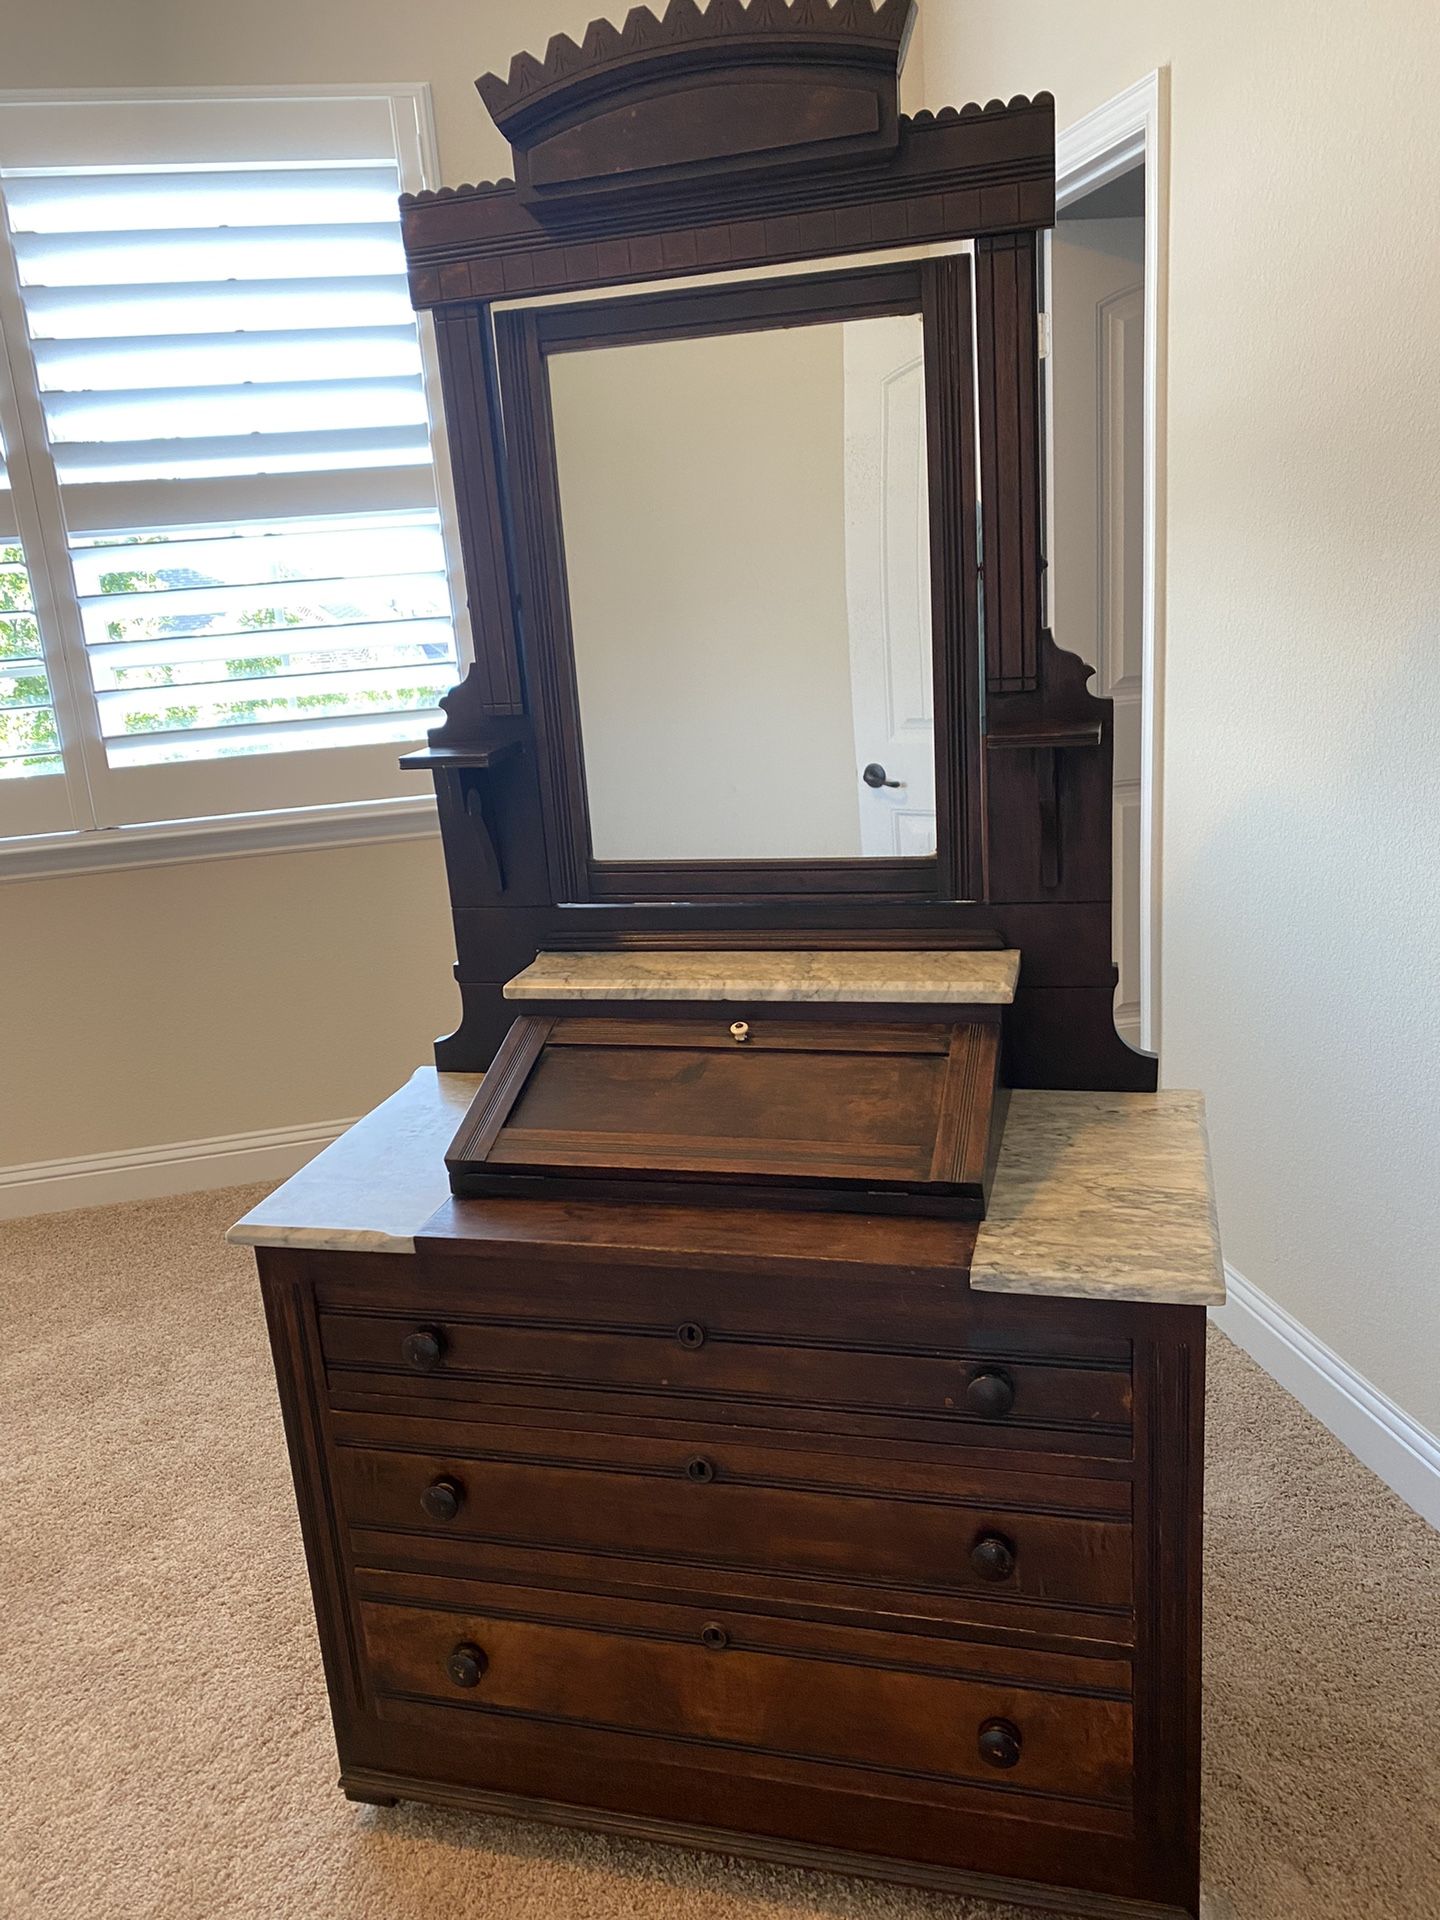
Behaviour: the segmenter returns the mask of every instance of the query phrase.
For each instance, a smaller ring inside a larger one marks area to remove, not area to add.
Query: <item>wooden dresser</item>
[[[384,1805],[400,1796],[510,1812],[1099,1913],[1196,1912],[1200,1510],[1204,1303],[1220,1297],[1199,1101],[1191,1095],[1016,1094],[986,1223],[553,1202],[444,1199],[438,1157],[475,1082],[427,1072],[233,1230],[258,1252],[347,1794]],[[1071,1221],[1059,1262],[1046,1217]]]
[[[1114,710],[1089,688],[1096,637],[1046,629],[1041,238],[1055,217],[1055,104],[1045,93],[902,116],[898,86],[915,0],[674,0],[549,44],[478,83],[515,175],[402,200],[410,299],[433,320],[475,660],[406,766],[433,776],[453,915],[461,1018],[423,1074],[235,1229],[259,1254],[346,1792],[516,1813],[1101,1915],[1198,1911],[1200,1526],[1204,1308],[1223,1296],[1198,1095],[1156,1093],[1158,1064],[1116,1035]]]

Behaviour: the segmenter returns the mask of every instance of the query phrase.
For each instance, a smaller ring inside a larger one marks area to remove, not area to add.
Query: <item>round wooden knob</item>
[[[471,1688],[477,1686],[488,1665],[488,1660],[483,1650],[473,1643],[462,1642],[453,1649],[447,1660],[447,1671],[452,1682],[458,1687]]]
[[[1011,1542],[998,1533],[985,1533],[978,1538],[971,1549],[970,1559],[973,1569],[983,1579],[994,1582],[1003,1581],[1011,1577],[1015,1569],[1015,1551]]]
[[[1019,1730],[1010,1722],[1002,1719],[992,1719],[982,1724],[979,1732],[978,1745],[979,1754],[988,1763],[1000,1769],[1011,1769],[1018,1763],[1021,1753],[1021,1738]]]
[[[402,1343],[402,1355],[409,1366],[420,1371],[429,1371],[438,1366],[442,1357],[445,1343],[443,1334],[436,1328],[420,1328],[406,1335]]]
[[[703,1645],[708,1649],[715,1651],[724,1650],[729,1644],[730,1637],[727,1630],[721,1625],[713,1622],[707,1624],[702,1628],[700,1637]]]
[[[705,1343],[706,1332],[703,1326],[694,1322],[686,1322],[677,1327],[675,1337],[679,1345],[690,1350],[698,1349]]]
[[[1004,1373],[994,1369],[975,1374],[966,1388],[965,1400],[969,1411],[983,1418],[999,1418],[1009,1413],[1014,1405],[1015,1391],[1013,1381]]]
[[[716,1468],[714,1462],[703,1456],[695,1456],[686,1461],[684,1470],[687,1478],[696,1483],[710,1483],[716,1478]]]
[[[420,1496],[421,1505],[427,1515],[436,1521],[451,1521],[457,1516],[464,1497],[462,1486],[450,1476],[441,1476],[425,1487]]]

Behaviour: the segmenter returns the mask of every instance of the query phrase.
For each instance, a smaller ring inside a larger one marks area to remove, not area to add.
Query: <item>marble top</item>
[[[323,1251],[414,1252],[414,1234],[450,1194],[444,1155],[481,1081],[483,1075],[442,1073],[428,1066],[417,1070],[406,1085],[357,1123],[227,1231],[231,1243]]]
[[[978,1227],[970,1284],[979,1291],[1186,1304],[1217,1304],[1225,1299],[1201,1096],[1194,1093],[1127,1094],[1017,1091],[1011,1099],[988,1216]],[[240,1244],[328,1251],[413,1252],[415,1236],[450,1195],[443,1156],[482,1077],[425,1069],[232,1227],[226,1238]]]
[[[1195,1092],[1169,1091],[1150,1094],[1021,1090],[1012,1094],[990,1204],[978,1234],[971,1270],[973,1290],[1209,1306],[1225,1301],[1225,1285],[1211,1181],[1203,1097]]]
[[[776,1002],[1009,1004],[1014,997],[1020,962],[1019,951],[772,951],[545,953],[507,984],[503,992],[509,1000]]]

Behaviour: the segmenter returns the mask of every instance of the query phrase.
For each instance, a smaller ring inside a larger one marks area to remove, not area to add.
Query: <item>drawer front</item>
[[[1131,1535],[1127,1484],[903,1464],[745,1446],[728,1435],[694,1448],[680,1441],[473,1427],[446,1446],[414,1451],[351,1442],[335,1447],[335,1487],[359,1557],[406,1558],[407,1540],[416,1533],[450,1543],[456,1557],[480,1542],[744,1570],[776,1578],[846,1582],[938,1597],[969,1596],[1028,1608],[1093,1609],[1128,1615],[1131,1596]]]
[[[861,1350],[807,1341],[745,1338],[685,1317],[683,1301],[665,1329],[520,1323],[473,1316],[321,1311],[322,1345],[332,1399],[396,1397],[419,1403],[468,1402],[476,1407],[533,1404],[537,1396],[563,1389],[584,1404],[632,1413],[754,1423],[757,1418],[843,1431],[884,1420],[901,1422],[901,1434],[973,1444],[1069,1447],[1118,1455],[1128,1452],[1131,1412],[1129,1365],[1007,1352]]]
[[[379,1701],[438,1702],[515,1725],[575,1726],[664,1738],[698,1748],[871,1770],[921,1787],[962,1785],[1123,1807],[1131,1800],[1131,1707],[1123,1688],[1052,1686],[1019,1655],[984,1650],[976,1664],[966,1665],[967,1649],[939,1643],[820,1631],[807,1646],[805,1629],[739,1614],[716,1617],[677,1607],[629,1608],[621,1618],[597,1618],[597,1603],[577,1601],[569,1618],[552,1595],[478,1590],[467,1603],[431,1607],[367,1595],[359,1604],[367,1679]],[[1096,1677],[1123,1678],[1123,1667],[1094,1662]],[[1085,1664],[1052,1658],[1052,1671],[1067,1673]]]

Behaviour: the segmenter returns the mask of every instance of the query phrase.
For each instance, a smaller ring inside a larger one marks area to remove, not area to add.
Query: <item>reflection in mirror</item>
[[[922,321],[915,313],[813,325],[552,353],[549,375],[593,857],[604,862],[927,857],[936,849]]]

